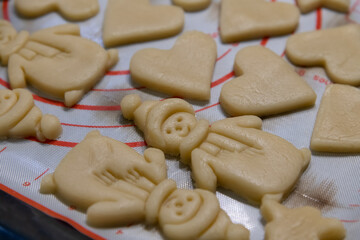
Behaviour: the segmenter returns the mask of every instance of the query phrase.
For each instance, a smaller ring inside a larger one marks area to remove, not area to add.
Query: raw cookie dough
[[[243,226],[239,224],[233,224],[228,216],[224,211],[220,209],[219,203],[214,193],[199,189],[193,190],[177,189],[176,184],[173,180],[165,180],[156,187],[147,200],[145,208],[146,212],[146,219],[148,224],[152,224],[159,222],[161,228],[166,238],[167,239],[186,240],[190,239],[209,240],[249,240],[249,231]]]
[[[47,138],[52,140],[58,138],[62,132],[62,128],[59,119],[51,114],[43,115],[40,109],[34,105],[33,97],[28,90],[22,89],[8,90],[2,89],[0,92],[0,140],[9,137],[23,138],[32,136],[37,138],[40,141],[45,141]]]
[[[220,33],[222,41],[226,43],[247,40],[257,38],[289,34],[293,32],[297,27],[300,15],[298,8],[293,4],[277,2],[272,2],[270,3],[263,0],[221,0],[220,27]]]
[[[134,120],[139,129],[143,131],[146,142],[151,146],[157,147],[167,153],[175,155],[180,154],[182,162],[191,165],[195,182],[198,187],[213,191],[220,185],[237,193],[252,203],[259,204],[264,195],[276,195],[276,199],[284,198],[292,189],[299,177],[309,164],[311,153],[307,148],[299,150],[282,138],[260,130],[262,123],[261,119],[255,116],[244,116],[217,121],[210,126],[207,120],[196,120],[192,105],[181,99],[167,99],[163,101],[146,101],[142,103],[139,95],[128,95],[121,101],[121,107],[125,118]]]
[[[78,21],[87,19],[96,15],[99,11],[99,7],[98,0],[15,0],[15,7],[18,13],[26,17],[36,17],[55,11],[59,12],[62,16],[70,20],[74,21]]]
[[[108,3],[105,15],[103,33],[103,40],[106,47],[146,41],[169,37],[177,34],[182,31],[184,23],[184,12],[180,7],[174,6],[167,6],[151,5],[148,0],[109,0]]]
[[[328,75],[333,82],[352,85],[356,86],[360,85],[360,24],[349,24],[341,27],[310,32],[296,34],[288,38],[286,49],[286,55],[292,63],[302,66],[323,66],[325,69]]]
[[[302,13],[307,13],[311,11],[315,10],[321,7],[323,7],[342,12],[348,12],[350,3],[350,0],[297,0],[297,3]]]
[[[189,12],[193,11],[197,11],[202,10],[206,8],[210,5],[211,1],[212,0],[172,0],[173,4],[177,5],[181,7],[186,11],[190,11]]]
[[[150,192],[154,189],[157,184],[166,179],[166,166],[163,152],[157,149],[151,148],[147,149],[144,153],[144,157],[139,154],[134,150],[123,143],[101,135],[98,131],[93,131],[88,134],[83,141],[71,150],[59,164],[53,173],[45,176],[42,181],[40,191],[42,193],[52,193],[68,204],[74,206],[78,209],[82,210],[86,210],[88,224],[93,226],[100,227],[129,224],[145,220],[145,204]]]
[[[38,31],[32,34],[27,42],[15,53],[10,56],[8,64],[8,73],[10,85],[13,89],[26,87],[26,80],[36,88],[55,97],[63,99],[66,106],[71,107],[81,100],[85,93],[91,89],[118,60],[118,55],[117,50],[112,50],[106,51],[98,44],[87,39],[80,37],[80,30],[78,25],[72,24],[65,24]],[[14,42],[11,41],[6,44],[10,45]],[[13,41],[16,41],[16,36]]]
[[[314,105],[316,98],[316,94],[312,89],[294,70],[291,66],[280,57],[267,48],[260,46],[251,46],[243,49],[238,52],[235,59],[234,70],[236,75],[241,76],[226,83],[221,90],[220,99],[221,105],[227,113],[233,116],[246,115],[266,116],[295,110]]]
[[[265,240],[332,240],[340,240],[345,239],[346,231],[343,225],[339,220],[330,218],[323,218],[320,211],[318,209],[310,207],[305,207],[293,209],[289,209],[275,201],[268,199],[264,199],[261,208],[261,212],[267,223],[265,227]]]
[[[173,48],[169,50],[162,50],[150,48],[141,50],[135,53],[132,58],[130,64],[130,70],[132,79],[139,84],[160,92],[166,93],[170,95],[187,98],[201,100],[208,100],[210,97],[210,87],[217,55],[217,49],[215,41],[209,35],[196,31],[191,31],[185,33],[178,38]]]
[[[0,58],[2,65],[7,65],[10,55],[16,52],[22,48],[28,40],[29,37],[29,33],[25,31],[20,31],[22,32],[17,33],[13,26],[12,27],[11,23],[5,20],[0,20]]]
[[[330,152],[360,152],[360,126],[359,122],[360,116],[360,89],[350,86],[338,84],[331,84],[333,85],[328,85],[321,101],[311,140],[311,149],[315,151]]]

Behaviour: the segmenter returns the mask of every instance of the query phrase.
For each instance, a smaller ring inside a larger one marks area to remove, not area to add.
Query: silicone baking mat
[[[132,82],[129,73],[129,63],[132,56],[139,49],[151,47],[162,49],[170,49],[178,36],[165,39],[118,47],[120,59],[119,63],[73,108],[65,108],[62,103],[47,98],[41,93],[34,91],[35,104],[44,112],[58,116],[63,126],[63,135],[56,141],[41,143],[25,139],[0,141],[0,189],[5,191],[52,216],[68,222],[80,231],[95,239],[163,239],[157,228],[148,228],[141,224],[107,229],[97,229],[87,226],[85,222],[85,214],[75,210],[77,206],[67,206],[51,195],[43,195],[39,193],[40,182],[44,175],[53,171],[64,156],[92,130],[99,130],[102,134],[126,143],[142,154],[146,147],[142,134],[130,122],[123,119],[120,111],[119,102],[125,94],[138,93],[144,99],[162,99],[170,96],[151,91]],[[334,154],[313,154],[309,167],[300,180],[297,188],[283,204],[292,207],[310,205],[319,208],[326,217],[338,218],[343,222],[347,230],[347,239],[360,239],[360,155]],[[211,100],[207,102],[190,101],[196,111],[196,116],[213,122],[227,117],[219,105],[219,95],[223,84],[234,78],[233,67],[234,58],[239,49],[252,45],[262,45],[272,50],[279,55],[284,57],[284,48],[288,36],[269,38],[232,44],[223,44],[219,38],[218,25],[220,1],[214,0],[210,7],[203,11],[192,13],[185,13],[185,26],[183,31],[198,30],[211,35],[217,43],[218,57],[211,85]],[[317,93],[317,101],[314,107],[294,112],[263,118],[263,130],[267,131],[286,139],[299,148],[308,147],[319,104],[326,85],[331,83],[326,74],[322,68],[294,68]],[[251,240],[264,239],[264,225],[258,208],[248,204],[239,197],[229,191],[219,188],[216,193],[222,207],[229,215],[234,222],[244,224],[251,232]],[[303,32],[329,28],[360,21],[360,0],[352,0],[350,13],[344,14],[325,9],[319,9],[301,17],[297,32]],[[17,30],[26,30],[30,32],[64,23],[64,19],[55,12],[35,19],[24,19],[18,16],[14,9],[14,0],[0,2],[2,9],[2,17],[12,23]],[[99,0],[101,7],[100,14],[86,21],[79,22],[82,36],[90,39],[102,45],[102,25],[107,1]],[[187,167],[179,163],[178,158],[167,158],[168,177],[175,180],[180,188],[193,188],[190,171]],[[0,67],[0,89],[9,87],[6,67]],[[149,0],[154,4],[171,4],[170,0]],[[294,0],[281,1],[296,4]]]

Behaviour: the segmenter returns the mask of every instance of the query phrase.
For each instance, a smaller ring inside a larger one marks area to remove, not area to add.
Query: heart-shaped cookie
[[[270,3],[263,0],[222,0],[221,4],[220,23],[220,34],[223,42],[232,42],[277,35],[289,34],[295,30],[298,24],[300,14],[298,9],[292,4],[278,2]]]
[[[26,17],[37,17],[54,11],[58,11],[61,15],[70,20],[77,21],[83,20],[91,17],[96,15],[99,11],[99,7],[98,0],[30,0],[15,0],[15,7],[18,13]]]
[[[316,94],[307,84],[302,78],[297,75],[293,68],[280,57],[271,51],[261,46],[251,46],[240,50],[237,54],[235,60],[234,68],[236,75],[243,75],[225,84],[221,90],[220,99],[221,105],[227,113],[234,116],[250,114],[248,115],[266,116],[286,112],[313,105],[316,99]]]
[[[304,66],[323,66],[325,69],[329,77],[333,82],[352,85],[356,86],[360,85],[360,24],[350,24],[341,27],[297,34],[289,37],[286,47],[286,55],[293,64]]]
[[[182,30],[184,23],[184,12],[180,7],[174,6],[163,6],[159,5],[153,6],[149,3],[149,0],[109,0],[104,21],[103,36],[103,40],[106,47],[125,44],[152,40],[169,37],[178,34]]]
[[[202,10],[206,8],[210,5],[211,1],[212,0],[172,0],[173,4],[174,4],[181,7],[186,11],[197,11]]]
[[[208,100],[210,97],[210,86],[217,55],[217,49],[215,41],[209,35],[196,31],[191,31],[185,33],[178,38],[173,48],[169,50],[161,50],[150,48],[141,50],[135,53],[132,58],[130,64],[130,70],[132,79],[139,84],[160,92],[166,93],[170,95],[199,100]]]
[[[331,9],[342,12],[348,12],[350,3],[350,0],[297,0],[297,3],[302,13],[306,13],[312,11],[321,7],[323,7]]]
[[[360,126],[359,122],[360,116],[360,90],[354,87],[340,84],[331,84],[333,85],[328,85],[324,94],[320,105],[311,140],[311,149],[316,151],[329,152],[360,152]]]

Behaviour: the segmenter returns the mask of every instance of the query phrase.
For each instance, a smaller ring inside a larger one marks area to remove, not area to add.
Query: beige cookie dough
[[[262,214],[267,223],[265,227],[265,240],[309,240],[340,240],[344,239],[346,235],[346,231],[343,225],[339,220],[331,218],[325,218],[321,216],[321,213],[318,209],[310,207],[304,207],[293,209],[289,209],[273,200],[265,199],[262,204],[261,209]]]
[[[199,189],[193,190],[177,189],[176,184],[173,180],[166,180],[159,184],[150,195],[145,205],[147,224],[154,224],[158,222],[163,232],[166,239],[186,240],[190,239],[209,240],[249,240],[249,231],[243,226],[239,224],[233,224],[228,216],[224,211],[220,209],[219,203],[214,193]]]
[[[6,65],[8,64],[8,60],[11,54],[15,53],[23,47],[27,41],[29,37],[29,33],[25,31],[22,31],[18,33],[15,29],[11,24],[11,23],[5,20],[0,20],[0,60],[2,65]]]
[[[23,16],[28,17],[37,17],[55,11],[59,12],[62,16],[70,20],[74,21],[78,21],[87,19],[96,15],[99,11],[99,7],[98,0],[29,0],[15,0],[15,7],[18,13]]]
[[[323,66],[325,69],[329,77],[333,82],[352,85],[356,86],[360,85],[360,24],[349,24],[340,27],[310,32],[296,34],[288,38],[286,49],[286,55],[292,63],[302,66]]]
[[[206,8],[210,5],[211,1],[212,0],[172,0],[173,4],[174,4],[181,7],[186,11],[190,11],[189,12],[202,10]]]
[[[109,0],[108,3],[105,15],[103,30],[103,40],[106,47],[146,41],[169,37],[177,34],[182,31],[184,23],[184,13],[182,9],[176,6],[154,5],[150,4],[149,0]]]
[[[243,49],[238,52],[235,59],[234,70],[236,75],[240,76],[226,83],[221,90],[220,99],[221,105],[226,112],[233,116],[246,115],[266,116],[295,110],[314,105],[316,98],[316,94],[312,89],[294,70],[291,66],[280,57],[267,48],[260,46],[251,46]]]
[[[258,38],[273,36],[288,34],[292,33],[297,27],[299,21],[300,13],[297,7],[293,4],[277,2],[267,2],[263,0],[221,0],[220,25],[220,34],[222,41],[226,43],[231,42],[241,41]]]
[[[146,101],[142,103],[139,95],[128,95],[121,101],[121,107],[125,118],[134,120],[139,129],[143,131],[146,142],[151,146],[157,147],[167,153],[180,156],[183,163],[191,165],[193,177],[197,187],[213,191],[220,185],[237,193],[253,204],[259,204],[265,195],[273,195],[278,199],[284,198],[292,189],[299,177],[309,164],[311,153],[307,148],[299,150],[282,138],[260,130],[262,123],[261,119],[255,116],[245,116],[227,119],[215,122],[209,128],[209,122],[205,120],[196,120],[192,106],[182,99],[167,99],[163,101]]]
[[[312,150],[324,152],[360,152],[360,126],[359,122],[360,116],[360,89],[351,86],[338,84],[331,84],[333,85],[328,85],[321,101],[314,128],[311,140],[311,144],[310,146]]]
[[[144,153],[144,157],[125,144],[113,139],[103,136],[97,131],[93,131],[88,134],[83,141],[71,150],[59,164],[53,173],[44,177],[41,183],[40,193],[53,193],[60,199],[69,205],[76,206],[77,209],[86,211],[88,224],[96,227],[115,226],[139,222],[145,220],[145,204],[150,192],[154,189],[157,184],[166,179],[166,166],[163,152],[157,149],[149,148]]]
[[[323,7],[342,12],[348,12],[350,3],[350,0],[297,0],[297,3],[302,13],[307,13],[311,11],[315,10],[321,7]]]
[[[63,99],[66,106],[71,107],[81,100],[85,93],[91,89],[118,60],[118,55],[117,50],[112,50],[106,51],[98,44],[87,39],[80,37],[80,30],[78,25],[72,24],[65,24],[38,31],[32,34],[27,42],[15,53],[11,54],[8,64],[8,73],[10,85],[13,89],[26,87],[26,82],[28,82],[37,89],[57,98]],[[8,43],[10,46],[16,38]]]
[[[217,49],[215,41],[209,35],[196,31],[191,31],[185,33],[178,38],[173,48],[169,50],[162,50],[150,48],[141,50],[135,53],[132,58],[130,64],[130,69],[132,80],[143,86],[174,96],[182,97],[191,99],[202,100],[206,100],[210,99],[210,88],[217,55]]]
[[[62,128],[59,119],[51,114],[43,115],[40,109],[34,105],[33,97],[29,91],[24,89],[7,90],[3,89],[0,92],[0,139],[4,139],[10,137],[19,138],[23,138],[32,136],[37,138],[40,141],[45,141],[47,138],[52,140],[58,138],[62,132]]]

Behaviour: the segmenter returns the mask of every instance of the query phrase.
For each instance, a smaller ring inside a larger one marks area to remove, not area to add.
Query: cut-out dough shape
[[[169,37],[177,34],[182,31],[184,23],[184,12],[180,7],[174,6],[167,6],[151,5],[148,0],[109,0],[107,7],[104,21],[103,40],[106,47],[146,41]]]
[[[321,101],[314,128],[311,140],[311,149],[316,151],[329,152],[360,152],[360,126],[359,122],[360,116],[360,90],[352,86],[337,84],[331,84],[333,85],[328,85]]]
[[[79,26],[72,24],[64,24],[36,32],[30,36],[29,40],[15,53],[11,54],[8,63],[8,72],[10,85],[13,89],[26,87],[26,80],[36,88],[55,97],[63,99],[66,106],[71,107],[81,100],[85,93],[91,89],[118,60],[118,51],[113,49],[108,51],[104,50],[100,45],[87,39],[80,37],[80,31]],[[8,42],[7,45],[10,45],[17,40],[16,36],[13,41]]]
[[[292,4],[277,2],[267,2],[263,0],[222,0],[221,4],[220,23],[220,33],[222,41],[226,43],[247,40],[257,38],[289,34],[293,32],[297,27],[300,15],[298,8]]]
[[[249,231],[243,226],[239,224],[233,224],[228,216],[224,211],[220,209],[219,203],[214,193],[199,189],[193,190],[177,189],[176,184],[173,180],[165,180],[156,187],[149,197],[145,206],[147,223],[152,224],[159,222],[161,228],[164,234],[167,239],[186,240],[190,239],[209,240],[249,240]]]
[[[221,90],[220,99],[221,105],[227,113],[233,116],[246,115],[266,116],[295,110],[314,105],[317,96],[310,86],[295,72],[293,68],[280,57],[268,49],[261,46],[251,46],[243,49],[238,52],[235,59],[234,70],[236,75],[242,75],[226,83]]]
[[[198,11],[202,10],[206,8],[210,5],[211,1],[212,0],[172,0],[173,4],[177,5],[181,7],[186,11],[190,11],[188,12],[194,11]]]
[[[209,35],[196,31],[191,31],[185,33],[178,38],[173,48],[169,50],[162,50],[149,48],[138,51],[133,56],[130,63],[130,70],[132,79],[141,85],[157,91],[180,97],[201,100],[208,100],[210,97],[210,86],[212,78],[217,55],[217,49],[215,41]]]
[[[356,86],[360,85],[360,24],[350,24],[340,27],[310,32],[296,34],[288,38],[286,49],[286,55],[292,63],[302,66],[323,66],[325,69],[328,75],[333,82],[352,85]]]
[[[346,235],[346,231],[343,225],[339,220],[330,218],[325,218],[321,216],[321,213],[318,209],[310,207],[304,207],[293,209],[289,209],[275,201],[268,199],[264,199],[261,208],[261,212],[267,223],[265,227],[265,240],[309,240],[340,240],[344,239]]]
[[[311,11],[315,10],[321,7],[323,7],[342,12],[348,12],[350,3],[350,0],[297,0],[297,3],[302,13],[307,13]]]
[[[59,119],[51,114],[43,115],[40,109],[34,105],[33,97],[29,91],[24,89],[6,90],[0,90],[0,139],[6,138],[8,137],[23,138],[32,136],[37,138],[40,141],[44,141],[47,139],[53,140],[59,137],[62,132],[62,128]]]
[[[144,153],[144,157],[125,144],[110,138],[103,136],[97,131],[93,131],[88,134],[83,141],[71,150],[59,164],[53,173],[45,176],[42,181],[41,185],[40,192],[45,193],[52,193],[68,204],[74,206],[78,209],[82,210],[86,210],[88,224],[99,227],[129,224],[145,220],[145,204],[150,192],[154,189],[157,184],[166,179],[166,166],[163,152],[157,149],[151,148],[147,149]]]
[[[85,20],[94,16],[98,13],[99,7],[98,0],[29,0],[15,0],[15,7],[18,13],[26,17],[36,17],[41,16],[48,13],[56,11],[60,13],[64,17],[70,20],[75,21]]]
[[[121,107],[125,118],[134,119],[135,123],[144,133],[146,142],[151,146],[157,147],[167,153],[175,155],[180,154],[182,162],[191,165],[193,176],[197,186],[204,189],[215,191],[218,184],[235,192],[247,199],[250,203],[259,204],[264,195],[276,195],[277,200],[285,197],[292,189],[298,178],[307,167],[312,156],[308,149],[299,150],[282,138],[260,130],[262,123],[261,119],[255,116],[245,116],[226,119],[213,123],[209,129],[209,121],[196,119],[192,105],[181,99],[167,99],[163,101],[146,101],[142,103],[139,95],[127,95],[121,102]]]

